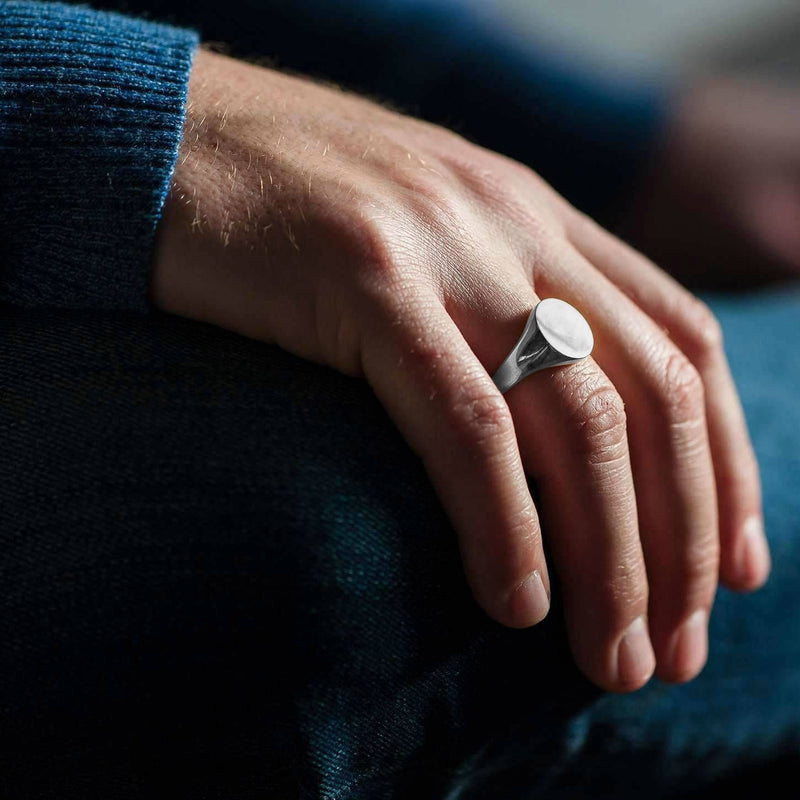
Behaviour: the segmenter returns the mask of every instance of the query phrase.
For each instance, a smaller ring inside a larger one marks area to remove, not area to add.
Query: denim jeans
[[[800,752],[800,295],[798,291],[710,299],[720,318],[762,468],[767,526],[775,568],[767,588],[748,598],[720,591],[711,621],[710,662],[698,680],[677,688],[654,681],[633,696],[604,695],[580,677],[568,651],[556,582],[550,618],[530,630],[508,630],[490,620],[472,600],[460,566],[457,542],[417,457],[410,451],[365,383],[210,326],[165,316],[3,308],[0,318],[2,480],[0,484],[0,793],[3,798],[226,798],[323,798],[327,800],[515,800],[686,795],[726,780],[741,782],[778,762],[796,767]]]

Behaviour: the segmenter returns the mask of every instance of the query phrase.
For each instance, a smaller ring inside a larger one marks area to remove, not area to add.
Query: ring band
[[[531,312],[519,340],[493,376],[493,381],[503,394],[528,375],[543,369],[574,363],[588,357],[593,349],[594,341],[590,326],[580,312],[565,301],[554,298],[546,298],[538,303]]]

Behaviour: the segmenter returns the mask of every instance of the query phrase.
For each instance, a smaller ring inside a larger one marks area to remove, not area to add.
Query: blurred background
[[[610,71],[635,72],[645,75],[675,74],[709,68],[763,74],[775,77],[800,75],[800,4],[795,0],[460,0],[485,13],[490,8],[522,35],[573,52],[580,52],[582,58]]]

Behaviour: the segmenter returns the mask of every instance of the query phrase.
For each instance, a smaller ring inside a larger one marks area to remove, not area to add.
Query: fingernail
[[[756,588],[765,582],[771,569],[771,560],[761,515],[754,515],[745,522],[742,529],[742,539],[739,549],[736,567],[740,580],[749,588]]]
[[[656,663],[654,652],[650,640],[646,622],[644,616],[640,616],[631,623],[622,637],[618,646],[618,682],[624,687],[638,687],[642,685],[652,676]]]
[[[550,608],[550,601],[539,571],[535,569],[512,593],[509,599],[510,610],[513,619],[521,626],[526,626],[535,624],[542,620],[548,613]]]
[[[705,610],[698,610],[692,614],[674,634],[670,643],[667,660],[670,666],[672,679],[678,681],[686,681],[695,677],[702,669],[707,659],[708,651],[708,633],[707,628],[708,618]]]

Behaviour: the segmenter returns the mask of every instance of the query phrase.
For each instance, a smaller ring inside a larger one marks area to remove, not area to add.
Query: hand
[[[706,626],[721,566],[722,580],[735,589],[754,589],[766,579],[770,562],[761,526],[758,471],[714,316],[664,273],[573,209],[528,168],[469,143],[444,129],[405,117],[340,91],[201,51],[192,70],[185,134],[155,253],[152,296],[160,308],[278,344],[293,353],[367,380],[413,449],[419,454],[459,536],[463,565],[477,601],[496,621],[520,628],[536,623],[548,612],[549,579],[541,542],[546,535],[563,582],[565,612],[575,659],[589,679],[612,691],[633,690],[648,680],[657,661],[659,675],[674,682],[691,678],[703,667],[707,648]],[[596,359],[539,373],[500,395],[490,377],[515,343],[534,304],[547,295],[561,297],[581,309],[594,329]],[[527,487],[526,471],[542,490],[538,514]]]
[[[684,281],[693,285],[721,288],[752,285],[772,280],[800,277],[800,90],[781,88],[753,82],[707,81],[679,96],[658,162],[635,199],[625,234]]]

